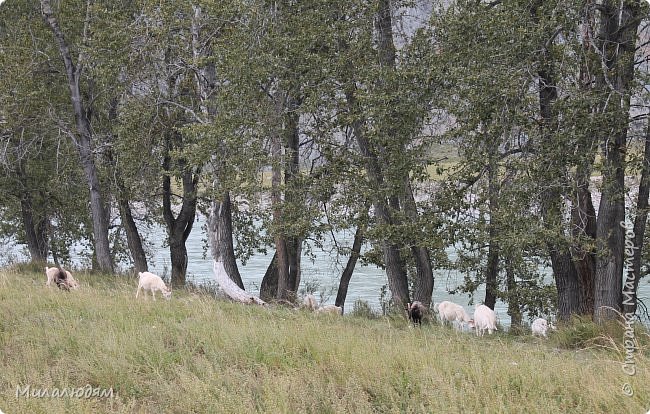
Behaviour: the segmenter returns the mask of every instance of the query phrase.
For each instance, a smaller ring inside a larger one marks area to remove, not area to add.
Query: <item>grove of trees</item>
[[[71,245],[83,244],[93,268],[109,274],[127,266],[139,271],[148,270],[147,243],[140,230],[144,224],[158,223],[166,228],[173,286],[186,284],[187,240],[199,214],[209,215],[213,259],[221,261],[233,282],[244,288],[236,258],[244,262],[258,251],[272,250],[259,294],[263,300],[296,301],[304,250],[318,247],[329,234],[345,230],[354,234],[354,243],[333,252],[345,263],[335,304],[342,305],[357,261],[385,268],[392,304],[402,308],[414,299],[431,305],[436,270],[452,268],[466,276],[460,290],[471,293],[485,285],[484,304],[507,303],[513,326],[521,324],[523,316],[557,310],[558,320],[582,314],[602,321],[640,311],[636,295],[640,279],[648,273],[645,241],[650,185],[650,102],[647,89],[649,4],[644,0],[442,0],[183,0],[171,2],[144,0],[8,0],[0,8],[0,233],[26,245],[33,262],[68,261]],[[633,224],[634,238],[626,242],[625,220]],[[553,284],[545,282],[542,268],[552,268]],[[459,257],[451,261],[444,252],[453,246]]]

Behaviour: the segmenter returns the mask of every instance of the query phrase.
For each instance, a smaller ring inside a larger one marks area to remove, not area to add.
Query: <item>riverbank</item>
[[[82,290],[68,293],[44,287],[44,274],[0,270],[0,373],[0,409],[6,413],[59,413],[256,412],[518,412],[537,413],[646,412],[650,407],[650,394],[647,383],[649,362],[647,344],[635,355],[636,373],[630,377],[620,370],[623,358],[613,346],[588,346],[584,349],[560,349],[557,345],[563,334],[547,340],[501,334],[480,338],[428,323],[422,329],[412,328],[401,318],[371,320],[349,316],[342,317],[318,315],[281,308],[262,308],[218,301],[202,292],[175,291],[170,301],[134,300],[136,281],[122,278],[78,275]],[[76,391],[85,386],[91,397],[35,397],[33,392]],[[636,392],[630,398],[620,391],[625,382]],[[112,389],[113,397],[99,395]]]

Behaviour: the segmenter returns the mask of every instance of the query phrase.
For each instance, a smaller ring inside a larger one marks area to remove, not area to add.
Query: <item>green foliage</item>
[[[601,348],[608,349],[620,355],[624,355],[629,346],[628,340],[632,340],[634,345],[634,356],[649,355],[650,339],[647,327],[637,322],[632,322],[631,327],[634,336],[630,339],[630,333],[626,331],[626,324],[621,320],[614,320],[604,324],[596,324],[591,318],[575,316],[567,323],[560,324],[557,330],[549,330],[549,340],[558,347],[570,349]]]
[[[350,312],[350,316],[368,319],[376,319],[380,316],[372,308],[366,300],[358,299],[354,302],[352,311]]]
[[[551,339],[559,346],[565,348],[583,348],[594,343],[594,341],[602,335],[602,328],[591,320],[591,318],[575,317],[568,326],[563,326],[556,332],[552,334]]]
[[[34,1],[18,3],[13,7],[0,7],[0,22],[4,22],[0,34],[0,64],[3,68],[3,75],[0,80],[0,136],[3,150],[0,156],[0,185],[3,195],[0,222],[0,232],[4,235],[14,236],[18,242],[25,243],[25,228],[23,224],[23,214],[27,211],[31,212],[35,226],[44,226],[46,237],[52,239],[51,249],[55,250],[61,260],[66,261],[69,247],[77,240],[88,237],[89,214],[87,210],[87,191],[74,149],[67,139],[65,126],[69,119],[65,85],[61,83],[61,73],[56,50],[40,17],[40,9]]]

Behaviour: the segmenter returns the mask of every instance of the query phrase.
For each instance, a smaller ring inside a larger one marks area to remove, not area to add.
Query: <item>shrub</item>
[[[357,299],[353,305],[353,309],[351,315],[355,317],[359,317],[369,319],[375,319],[379,317],[379,315],[372,308],[367,301],[361,299]]]

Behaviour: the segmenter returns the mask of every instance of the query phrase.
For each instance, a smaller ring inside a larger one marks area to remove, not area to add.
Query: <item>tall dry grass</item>
[[[620,353],[607,347],[588,346],[583,350],[558,349],[553,338],[546,340],[500,334],[481,338],[431,324],[415,330],[401,320],[322,316],[280,308],[262,308],[216,301],[209,295],[176,291],[171,301],[134,300],[136,280],[76,274],[83,289],[68,293],[44,287],[44,274],[4,271],[0,273],[0,409],[7,413],[237,413],[258,412],[281,413],[394,413],[645,413],[650,407],[650,392],[647,350],[636,355],[636,375],[629,377],[622,372]],[[17,390],[86,387],[113,389],[114,398],[46,398],[16,397]],[[628,381],[636,393],[631,397],[624,396],[620,387]]]

